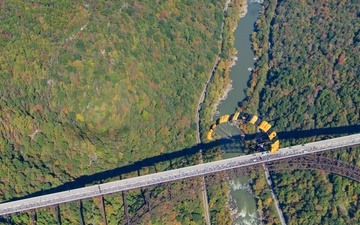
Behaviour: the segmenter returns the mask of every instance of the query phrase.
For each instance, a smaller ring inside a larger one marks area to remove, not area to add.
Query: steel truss
[[[304,155],[300,157],[296,157],[265,163],[269,171],[279,171],[310,170],[315,170],[324,171],[346,177],[355,181],[360,182],[360,168],[356,164],[352,164],[336,159],[323,156],[321,153],[316,153],[314,154]]]

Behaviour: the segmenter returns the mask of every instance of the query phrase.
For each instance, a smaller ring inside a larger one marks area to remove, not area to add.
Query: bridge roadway
[[[360,134],[356,134],[347,136],[294,146],[279,149],[276,153],[272,154],[268,152],[263,152],[250,155],[246,155],[218,161],[167,171],[112,182],[85,187],[31,198],[4,203],[0,204],[0,215],[4,215],[27,210],[55,205],[98,196],[154,185],[183,179],[192,177],[201,176],[212,173],[226,170],[236,168],[249,166],[261,163],[265,160],[269,161],[273,161],[306,154],[323,151],[360,144]]]

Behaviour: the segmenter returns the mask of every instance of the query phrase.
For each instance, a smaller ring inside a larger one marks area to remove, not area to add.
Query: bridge
[[[199,176],[203,176],[219,172],[238,168],[247,167],[254,165],[274,162],[279,160],[290,159],[313,153],[317,153],[338,148],[348,147],[360,144],[360,134],[356,134],[320,141],[279,149],[276,153],[272,154],[268,152],[264,152],[248,155],[192,166],[132,178],[96,185],[46,195],[10,202],[0,204],[0,215],[6,215],[18,212],[70,202],[104,195],[119,192],[175,181]]]

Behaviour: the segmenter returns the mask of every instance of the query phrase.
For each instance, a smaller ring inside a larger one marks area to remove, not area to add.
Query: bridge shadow
[[[7,202],[17,200],[49,194],[76,188],[80,188],[92,184],[101,183],[101,181],[111,178],[119,177],[123,174],[138,171],[145,167],[153,166],[158,163],[167,161],[169,162],[177,158],[194,155],[201,149],[205,152],[209,151],[213,148],[233,143],[236,140],[240,140],[241,136],[233,136],[234,140],[224,139],[218,140],[208,143],[199,144],[192,147],[180,150],[175,152],[163,154],[142,160],[129,165],[89,175],[85,175],[77,178],[70,182],[67,182],[62,185],[46,190],[39,191],[19,198],[14,198],[7,201]],[[295,139],[300,138],[304,138],[322,135],[329,135],[334,136],[348,134],[360,133],[360,125],[354,125],[350,126],[347,126],[331,128],[325,128],[309,130],[277,132],[277,133],[280,140],[293,138]],[[245,135],[245,140],[252,140],[256,134]]]

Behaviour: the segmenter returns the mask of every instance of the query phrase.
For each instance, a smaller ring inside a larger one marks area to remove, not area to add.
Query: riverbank
[[[228,93],[232,90],[233,90],[232,80],[230,80],[230,83],[225,87],[223,95],[219,98],[217,102],[215,103],[211,112],[211,119],[213,120],[214,115],[218,115],[220,113],[217,109],[221,102],[227,99],[228,97]],[[243,3],[240,8],[240,14],[239,12],[240,19],[244,17],[245,17],[248,12],[248,0],[244,0]],[[235,56],[231,58],[231,62],[229,68],[229,72],[231,69],[231,68],[235,66],[237,61],[238,61],[237,52],[236,52]],[[234,33],[237,28],[239,26],[235,26],[232,30]],[[260,3],[264,2],[260,0],[258,1],[250,1],[252,2],[262,2]],[[227,5],[229,2],[231,1],[227,1]]]
[[[228,93],[234,88],[229,77],[230,68],[235,65],[236,57],[235,59],[234,37],[234,31],[239,19],[240,7],[243,5],[242,0],[227,0],[225,3],[223,23],[221,28],[222,42],[218,44],[219,49],[219,53],[216,59],[212,70],[201,94],[199,99],[196,118],[197,124],[197,141],[201,143],[201,134],[206,133],[213,116],[212,116],[220,101],[227,99]],[[229,188],[226,182],[225,184],[214,187],[210,189],[206,188],[208,193],[204,198],[208,196],[214,196],[208,200],[209,202],[209,211],[217,213],[211,214],[211,224],[217,224],[222,223],[227,224],[231,224],[231,220],[228,208],[228,197],[226,194]],[[207,162],[219,159],[219,154],[215,151],[200,152],[200,161]]]
[[[212,122],[214,120],[213,117],[219,115],[220,115],[220,111],[217,110],[218,106],[220,105],[222,101],[226,100],[228,96],[228,94],[232,89],[233,91],[233,87],[232,82],[231,80],[230,82],[225,89],[224,92],[223,96],[219,98],[218,102],[214,105],[213,110],[212,108],[211,118]]]
[[[219,53],[217,57],[216,58],[213,68],[210,74],[209,75],[208,79],[204,86],[204,88],[201,93],[198,103],[196,115],[196,123],[197,127],[196,136],[196,140],[197,144],[201,144],[200,129],[200,113],[202,109],[202,105],[205,99],[205,97],[208,87],[213,76],[214,75],[217,68],[221,59],[220,55],[222,54],[221,49],[219,49]],[[203,201],[204,211],[204,216],[206,224],[209,225],[211,224],[210,218],[209,201],[208,203],[206,184],[205,178],[203,175],[201,178],[202,188],[201,193]],[[231,2],[231,0],[227,0],[224,7],[223,13],[224,19],[221,28],[222,33],[224,33],[225,19],[225,13],[227,12],[228,6]],[[201,148],[199,152],[200,156],[199,160],[200,164],[203,163],[203,153]],[[222,38],[221,42],[224,42],[223,36],[222,34]]]
[[[245,17],[248,11],[248,2],[246,1],[244,1],[244,3],[241,8],[240,17],[241,18]]]
[[[240,102],[245,99],[245,90],[249,88],[247,85],[252,74],[255,63],[254,58],[257,58],[254,55],[249,38],[254,30],[254,24],[258,17],[260,7],[259,0],[251,0],[249,1],[244,1],[239,7],[238,17],[242,17],[235,27],[241,26],[241,29],[234,29],[233,34],[235,38],[235,42],[233,48],[234,55],[230,58],[230,62],[228,65],[229,69],[229,81],[224,84],[224,88],[221,96],[217,100],[212,107],[211,116],[212,120],[216,119],[220,112],[221,115],[234,113],[236,107],[238,107]],[[239,61],[241,65],[237,65]]]
[[[230,187],[230,191],[228,192],[229,198],[229,202],[228,206],[231,211],[231,216],[233,225],[244,225],[259,224],[259,220],[258,213],[256,209],[256,203],[251,199],[256,198],[252,192],[250,185],[250,178],[246,176],[243,177],[233,180],[229,182]]]
[[[232,57],[229,65],[231,70],[229,76],[230,80],[229,84],[215,106],[216,107],[213,112],[215,112],[213,121],[217,119],[220,115],[232,114],[245,98],[245,91],[248,87],[249,80],[253,71],[249,71],[249,68],[254,68],[254,53],[251,47],[250,37],[254,29],[254,24],[258,18],[261,5],[257,3],[251,4],[256,1],[249,1],[242,4],[239,10],[238,16],[241,17],[236,25],[236,29],[233,30],[233,34],[235,38],[234,51],[238,53]],[[257,208],[255,197],[250,187],[249,180],[244,178],[237,179],[230,183],[229,184],[231,190],[227,192],[229,201],[227,205],[228,209],[231,214],[232,224],[252,224],[260,224],[263,219]],[[234,154],[223,154],[222,158],[230,157],[234,157]],[[236,134],[230,126],[229,129],[229,133]]]
[[[245,17],[248,11],[248,5],[252,3],[256,3],[263,4],[264,1],[262,0],[249,0],[245,1],[243,6],[241,7],[240,18],[241,18]]]

